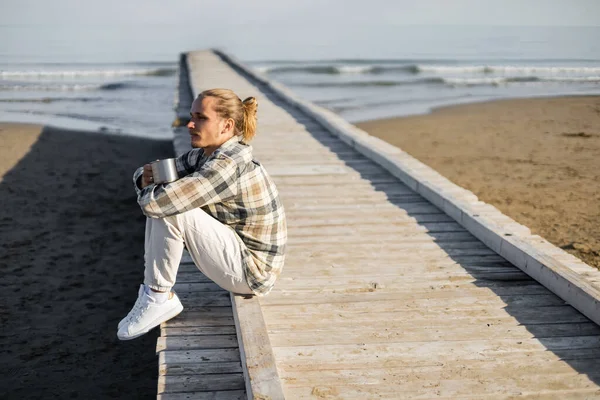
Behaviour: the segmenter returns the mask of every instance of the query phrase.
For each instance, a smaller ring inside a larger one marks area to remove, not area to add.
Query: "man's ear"
[[[229,118],[225,120],[225,124],[223,126],[222,132],[223,134],[229,132],[229,131],[234,132],[235,126],[235,121],[231,118]]]

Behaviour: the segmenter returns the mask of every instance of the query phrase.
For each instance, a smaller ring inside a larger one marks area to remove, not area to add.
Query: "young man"
[[[144,165],[134,173],[134,182],[140,207],[147,217],[145,247],[145,265],[144,284],[140,285],[137,300],[129,314],[119,323],[117,337],[122,340],[135,339],[184,310],[178,297],[171,289],[175,283],[177,271],[185,245],[199,270],[224,289],[237,294],[265,295],[271,290],[282,269],[287,235],[285,213],[275,186],[261,164],[253,159],[251,146],[247,144],[255,135],[257,102],[255,98],[249,97],[242,102],[230,89],[214,89],[202,92],[192,104],[190,121],[188,125],[193,149],[176,160],[179,180],[166,184],[154,184],[150,165]]]

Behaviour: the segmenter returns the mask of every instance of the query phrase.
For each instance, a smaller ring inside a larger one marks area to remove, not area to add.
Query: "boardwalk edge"
[[[265,400],[284,400],[284,396],[282,384],[278,373],[275,359],[259,301],[257,297],[246,298],[242,296],[231,294],[231,299],[242,364],[242,368],[246,385],[246,391],[248,399]]]

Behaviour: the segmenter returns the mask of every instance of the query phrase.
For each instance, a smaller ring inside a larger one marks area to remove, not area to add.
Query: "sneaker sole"
[[[123,340],[121,341],[131,340],[141,336],[149,332],[149,331],[162,323],[167,321],[173,318],[179,314],[183,311],[183,305],[179,304],[179,306],[175,308],[165,316],[155,320],[144,328],[144,329],[135,335],[123,337],[118,335],[118,339]]]

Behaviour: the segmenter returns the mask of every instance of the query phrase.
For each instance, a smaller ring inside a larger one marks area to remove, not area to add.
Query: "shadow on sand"
[[[117,323],[129,310],[135,301],[139,285],[143,279],[143,249],[145,220],[137,204],[131,178],[134,169],[151,160],[172,155],[172,142],[58,129],[46,127],[27,155],[6,174],[0,184],[0,264],[3,277],[0,294],[1,331],[0,336],[0,363],[3,367],[0,398],[150,398],[156,396],[157,360],[155,350],[157,330],[130,342],[120,342],[116,337]]]

